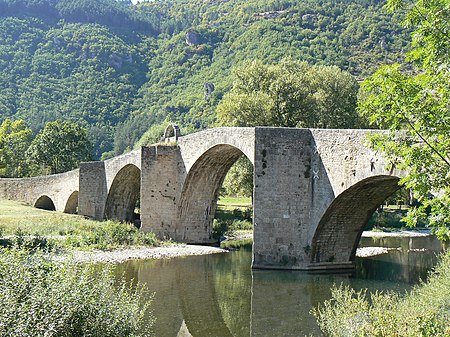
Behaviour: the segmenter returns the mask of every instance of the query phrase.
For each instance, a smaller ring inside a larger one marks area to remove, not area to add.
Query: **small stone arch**
[[[140,197],[141,173],[140,169],[133,164],[127,164],[118,171],[111,185],[107,198],[105,210],[105,219],[112,219],[125,222],[132,222],[136,221],[134,211],[136,204]]]
[[[75,214],[79,213],[78,212],[78,191],[73,191],[75,192],[72,192],[67,201],[64,209],[64,213]]]
[[[311,248],[311,263],[316,264],[330,263],[337,264],[341,263],[345,264],[354,261],[357,247],[363,230],[372,214],[383,201],[401,187],[398,177],[385,175],[380,175],[367,178],[355,184],[337,196],[328,208],[322,217],[318,225],[313,238]]]
[[[56,211],[56,208],[54,203],[51,198],[46,195],[42,195],[35,201],[34,206],[36,208],[52,211]]]
[[[227,144],[219,144],[210,148],[199,157],[190,169],[185,179],[182,191],[179,211],[181,240],[185,242],[198,243],[209,243],[214,241],[212,237],[212,225],[217,205],[217,201],[220,189],[227,173],[231,167],[244,153],[237,147]]]
[[[165,142],[178,141],[178,139],[181,135],[180,129],[179,129],[178,125],[171,123],[166,127],[162,139]]]

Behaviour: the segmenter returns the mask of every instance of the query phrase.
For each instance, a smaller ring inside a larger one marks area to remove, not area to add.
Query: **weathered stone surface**
[[[78,209],[78,213],[97,219],[109,218],[133,222],[136,203],[140,198],[142,230],[155,232],[158,236],[188,243],[210,243],[213,219],[220,187],[230,167],[243,154],[254,164],[254,254],[253,267],[258,268],[312,269],[351,267],[362,230],[372,212],[383,200],[397,189],[400,172],[386,170],[386,163],[380,154],[369,149],[366,144],[366,136],[369,130],[328,130],[259,127],[255,128],[215,128],[178,138],[176,145],[154,145],[102,162],[81,163],[80,169],[59,175],[21,179],[0,179],[0,197],[24,201],[35,206],[73,213]]]
[[[31,178],[14,179],[4,178],[0,179],[0,198],[21,201],[33,206],[51,207],[51,203],[47,203],[49,198],[55,209],[59,211],[64,211],[71,195],[78,190],[79,169],[75,170],[55,175],[33,177]]]

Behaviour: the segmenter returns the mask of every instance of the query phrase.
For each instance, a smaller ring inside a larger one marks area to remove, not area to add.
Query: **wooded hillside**
[[[134,6],[128,1],[100,0],[0,0],[0,124],[5,118],[23,119],[36,134],[47,122],[59,119],[69,119],[86,127],[97,158],[118,154],[132,147],[145,131],[168,118],[192,130],[213,125],[216,120],[216,107],[224,95],[231,89],[233,81],[232,70],[250,60],[258,59],[265,63],[276,63],[286,58],[322,65],[335,65],[361,79],[373,73],[379,65],[400,60],[408,48],[409,35],[400,25],[398,15],[388,14],[383,8],[383,1],[371,0],[303,0],[248,0],[180,0],[143,2]]]

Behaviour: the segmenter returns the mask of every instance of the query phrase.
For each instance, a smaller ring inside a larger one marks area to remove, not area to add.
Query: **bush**
[[[226,235],[232,235],[235,231],[240,230],[253,230],[253,226],[252,222],[247,220],[229,219],[222,220],[218,219],[214,219],[213,226],[213,239],[219,239]]]
[[[336,287],[332,289],[332,298],[313,310],[319,325],[325,336],[406,336],[450,336],[450,253],[441,256],[441,260],[434,272],[430,275],[427,283],[423,283],[416,287],[409,293],[403,297],[395,293],[374,293],[368,298],[365,290],[358,292],[347,287]]]
[[[83,265],[70,262],[57,263],[46,260],[42,254],[38,253],[30,255],[27,251],[2,249],[0,255],[0,336],[12,336],[55,337],[64,336],[69,337],[90,336],[94,337],[123,336],[137,336],[137,330],[144,328],[143,315],[148,308],[148,304],[141,305],[140,301],[143,290],[139,285],[135,290],[120,280],[118,287],[113,287],[115,280],[110,267],[101,269],[92,265]],[[150,321],[145,328],[150,328]]]
[[[78,247],[84,247],[102,249],[114,248],[119,246],[138,245],[151,245],[155,246],[159,244],[158,240],[155,234],[151,232],[144,232],[137,229],[134,225],[127,223],[121,223],[112,221],[96,222],[94,225],[90,224],[83,225],[75,228],[67,234],[65,242],[67,246]]]

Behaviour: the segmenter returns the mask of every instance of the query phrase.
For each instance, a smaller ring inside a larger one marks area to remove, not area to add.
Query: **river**
[[[185,336],[203,337],[212,336],[222,337],[231,336],[239,337],[258,336],[289,336],[320,335],[315,319],[310,313],[311,308],[330,298],[330,288],[334,285],[345,284],[357,289],[406,291],[421,278],[425,277],[428,270],[436,262],[436,253],[417,248],[409,238],[386,240],[388,239],[362,239],[360,245],[375,245],[375,241],[393,249],[387,253],[368,258],[357,258],[357,271],[355,275],[321,275],[295,271],[251,270],[251,247],[245,247],[230,253],[157,260],[132,260],[117,266],[116,273],[145,284],[150,291],[154,292],[151,309],[155,321],[153,334],[158,337]]]

